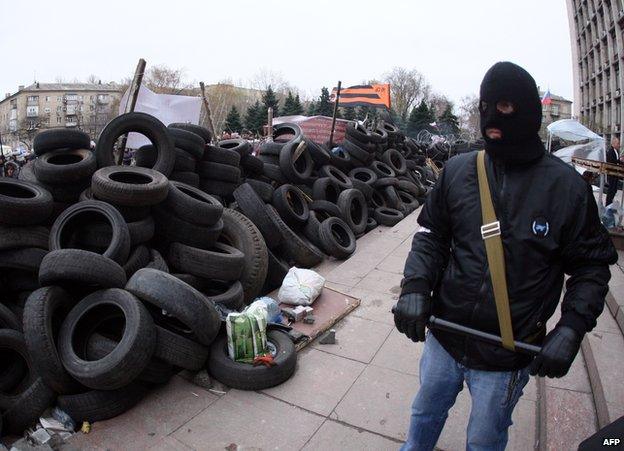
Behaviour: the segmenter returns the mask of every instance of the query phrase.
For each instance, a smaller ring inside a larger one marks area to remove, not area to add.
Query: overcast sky
[[[131,76],[140,57],[144,57],[149,65],[164,64],[173,68],[183,68],[189,81],[215,83],[224,79],[246,83],[263,69],[275,72],[309,96],[318,94],[321,86],[333,86],[339,78],[345,86],[380,77],[394,66],[415,68],[422,72],[435,90],[457,101],[465,95],[478,92],[480,81],[487,68],[497,61],[510,60],[524,66],[542,87],[569,98],[573,96],[569,28],[564,0],[502,1],[498,0],[376,1],[367,0],[225,1],[96,1],[3,0],[0,7],[1,93],[16,92],[18,85],[34,82],[54,82],[59,76],[68,81],[95,74],[105,81]]]

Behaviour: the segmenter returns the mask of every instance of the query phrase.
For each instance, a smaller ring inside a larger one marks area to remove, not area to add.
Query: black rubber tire
[[[420,205],[416,197],[412,194],[408,192],[397,190],[397,193],[401,201],[405,208],[405,215],[406,215],[416,210]]]
[[[346,125],[345,133],[347,137],[352,137],[356,140],[360,142],[365,143],[371,142],[373,138],[363,125],[355,122],[352,122]]]
[[[222,383],[233,388],[241,390],[262,390],[278,385],[288,380],[294,373],[296,367],[297,355],[294,344],[288,335],[280,331],[270,329],[267,333],[267,339],[276,347],[277,353],[274,357],[275,366],[269,367],[262,365],[257,366],[236,362],[230,359],[227,348],[227,336],[220,336],[211,347],[207,367],[210,375]]]
[[[75,149],[73,150],[60,150],[48,152],[35,160],[33,166],[34,173],[38,180],[44,183],[53,184],[67,184],[87,179],[89,179],[97,169],[97,164],[95,156],[91,150],[85,149]]]
[[[142,268],[146,267],[150,262],[151,255],[150,254],[150,249],[143,245],[139,245],[132,251],[126,263],[123,267],[127,278],[129,278],[137,271]]]
[[[181,219],[194,224],[211,226],[217,223],[221,218],[223,211],[223,207],[219,201],[212,196],[203,192],[199,189],[179,182],[171,181],[169,191],[167,197],[164,202],[163,207],[174,214]]]
[[[162,384],[167,383],[172,376],[174,372],[172,365],[161,360],[153,357],[147,364],[141,373],[135,378],[139,381],[156,384]],[[86,348],[86,358],[90,361],[103,359],[113,352],[115,348],[119,345],[118,341],[110,339],[100,334],[94,333],[88,338]]]
[[[397,185],[399,181],[396,177],[381,177],[383,178],[378,178],[374,185],[374,188],[380,188],[378,189],[384,188],[388,186],[397,186]]]
[[[114,166],[100,169],[93,174],[91,188],[94,195],[99,199],[119,205],[131,207],[153,206],[160,203],[166,198],[168,190],[168,179],[162,174],[152,169],[137,167],[120,167]]]
[[[57,250],[65,248],[71,237],[66,235],[76,233],[71,230],[72,225],[76,220],[76,230],[78,230],[86,224],[91,223],[94,215],[105,220],[110,224],[112,231],[111,241],[102,255],[111,259],[120,264],[124,264],[128,257],[130,250],[130,235],[127,224],[119,211],[114,207],[104,202],[92,200],[88,201],[80,202],[63,211],[54,223],[50,231],[49,250]],[[81,220],[86,222],[81,224]]]
[[[137,132],[142,134],[148,138],[154,146],[158,153],[153,169],[167,176],[172,172],[175,162],[175,158],[174,145],[167,129],[162,122],[155,117],[145,113],[139,112],[133,112],[120,115],[110,121],[101,132],[97,143],[95,153],[99,168],[115,165],[114,146],[118,137],[129,132]]]
[[[114,261],[106,257],[96,253],[79,249],[61,249],[52,251],[43,258],[39,270],[39,282],[41,286],[57,285],[66,287],[81,286],[95,286],[103,288],[119,288],[124,286],[126,282],[126,277],[124,269]]]
[[[74,129],[70,129],[63,127],[58,127],[40,131],[36,134],[33,141],[33,150],[36,156],[41,156],[48,152],[60,149],[89,149],[91,145],[91,140],[88,134],[82,131]]]
[[[258,157],[263,163],[264,164],[271,164],[279,166],[279,154],[274,155],[268,154],[262,154],[258,155]],[[281,148],[280,146],[280,150],[281,152]],[[263,171],[264,173],[264,168]]]
[[[175,148],[176,157],[173,171],[184,172],[193,172],[196,170],[197,160],[195,157],[183,149]]]
[[[146,267],[147,268],[155,269],[166,273],[170,273],[169,267],[164,259],[160,253],[160,252],[155,249],[150,249],[150,260]]]
[[[337,149],[339,150],[331,152],[330,165],[346,173],[350,171],[354,167],[353,160],[349,153],[340,148]]]
[[[49,245],[49,229],[42,226],[33,226],[13,227],[0,225],[0,251],[28,247],[34,247],[47,250]]]
[[[267,156],[275,156],[279,160],[279,155],[282,149],[286,143],[284,142],[267,141],[261,145],[259,149],[258,156],[262,157]]]
[[[387,203],[385,198],[382,194],[382,193],[376,190],[375,189],[370,199],[370,206],[374,208],[387,207]]]
[[[414,183],[410,180],[399,180],[396,186],[399,190],[407,192],[413,195],[414,197],[418,197],[422,195],[424,191],[422,185],[418,185]]]
[[[323,252],[308,240],[294,232],[289,226],[282,221],[279,215],[272,205],[267,206],[269,215],[272,216],[273,220],[277,225],[277,229],[282,236],[282,242],[279,247],[280,250],[286,258],[295,263],[298,267],[311,268],[321,263],[324,257]]]
[[[209,194],[212,194],[217,196],[229,198],[237,187],[239,183],[230,183],[216,180],[204,179],[200,179],[200,183],[199,188],[203,191]]]
[[[11,292],[15,292],[32,291],[36,290],[40,287],[38,279],[38,272],[33,272],[18,270],[12,270],[10,271],[6,271],[5,276],[5,287]]]
[[[284,185],[282,184],[288,183],[288,181],[284,174],[283,174],[279,165],[269,163],[265,162],[264,171],[265,176],[272,180],[277,186]]]
[[[174,146],[187,152],[196,159],[201,159],[204,153],[205,141],[202,137],[197,134],[190,131],[173,127],[168,127],[167,129],[173,141]]]
[[[391,208],[399,210],[403,210],[404,206],[396,190],[393,186],[387,186],[383,188],[382,187],[381,191],[386,201],[387,206]]]
[[[362,181],[370,186],[374,185],[378,178],[377,173],[371,169],[367,168],[355,168],[349,172],[349,177],[352,179],[356,179]]]
[[[34,425],[45,410],[54,404],[55,396],[54,392],[48,387],[45,384],[41,378],[37,378],[23,391],[15,398],[14,402],[3,411],[2,418],[2,435],[22,435],[26,429]]]
[[[341,193],[338,199],[337,205],[341,212],[341,217],[351,229],[355,235],[361,234],[365,231],[368,215],[367,203],[363,193],[356,189],[348,189]]]
[[[377,221],[373,218],[374,217],[369,216],[367,222],[367,224],[365,232],[368,232],[376,228],[378,225]]]
[[[131,292],[142,300],[160,309],[165,310],[191,329],[198,342],[208,346],[215,338],[221,326],[220,316],[213,304],[206,300],[205,296],[184,282],[169,274],[153,269],[145,268],[138,271],[131,277],[126,286],[126,290]]]
[[[239,167],[218,163],[202,161],[198,166],[198,173],[201,178],[205,179],[216,180],[229,183],[239,183],[240,181],[241,172]]]
[[[372,197],[374,190],[371,186],[360,180],[353,178],[351,178],[354,189],[361,191],[367,201]]]
[[[305,237],[318,247],[322,248],[319,237],[319,229],[322,221],[318,219],[317,212],[312,210],[306,223],[303,229],[303,233]]]
[[[280,287],[290,268],[289,264],[268,249],[268,268],[266,280],[263,292],[268,292],[278,287]]]
[[[303,137],[303,133],[299,125],[292,123],[282,123],[274,126],[273,135],[274,140],[285,142],[300,141]],[[283,137],[288,134],[288,139]]]
[[[212,281],[195,276],[190,274],[180,273],[172,273],[173,276],[177,278],[191,286],[197,290],[202,292],[209,287]]]
[[[0,223],[7,225],[18,225],[18,226],[39,224],[46,220],[52,214],[53,206],[53,199],[51,194],[45,189],[33,183],[15,179],[2,177],[0,180]]]
[[[316,212],[318,217],[319,216],[323,218],[330,217],[342,217],[342,213],[339,207],[335,204],[331,202],[322,200],[315,200],[310,205],[310,210]]]
[[[394,226],[404,218],[404,215],[398,210],[390,208],[385,207],[375,208],[374,217],[378,224],[389,226]]]
[[[331,159],[331,155],[328,149],[324,145],[320,145],[316,143],[310,139],[304,137],[304,140],[308,147],[307,151],[309,152],[315,166],[319,167],[330,164]]]
[[[111,204],[121,214],[126,222],[133,222],[141,220],[150,215],[151,211],[151,207],[128,207],[117,205]],[[86,200],[98,200],[93,195],[90,186],[80,194],[79,198],[79,202],[82,202]]]
[[[14,329],[12,330],[22,331],[22,324],[15,314],[7,307],[4,304],[0,303],[0,329]]]
[[[147,389],[138,383],[133,383],[116,390],[96,390],[74,395],[59,396],[57,401],[58,407],[69,415],[78,425],[85,421],[91,423],[110,419],[118,416],[135,406],[147,393]]]
[[[314,181],[312,196],[314,200],[323,200],[335,203],[337,202],[339,194],[343,188],[336,180],[334,177],[321,177]]]
[[[359,146],[358,144],[347,139],[342,144],[343,148],[355,159],[362,163],[362,165],[369,165],[373,158],[373,154],[367,150]]]
[[[402,175],[407,172],[407,168],[406,161],[404,157],[398,150],[394,149],[389,149],[382,155],[381,160],[394,170],[397,175]]]
[[[339,218],[332,217],[323,221],[319,229],[319,236],[321,247],[327,254],[339,259],[345,259],[352,255],[356,248],[356,239],[353,232],[346,222]]]
[[[241,309],[245,304],[245,296],[242,284],[238,281],[235,281],[228,286],[228,285],[218,281],[213,281],[203,292],[207,298],[216,304],[222,305],[230,309],[237,310]]]
[[[149,144],[148,145],[144,145],[139,148],[135,150],[133,155],[135,162],[136,166],[150,168],[156,163],[157,153],[153,145]]]
[[[241,156],[237,153],[231,150],[218,147],[218,146],[207,145],[204,152],[203,161],[207,161],[212,162],[234,166],[238,167],[240,164]]]
[[[268,208],[255,192],[249,184],[244,183],[234,191],[234,197],[242,213],[252,221],[261,232],[268,247],[273,248],[279,245],[282,240],[282,236],[277,229],[276,224],[269,215]]]
[[[288,180],[295,184],[304,184],[308,183],[314,169],[314,163],[308,151],[305,149],[299,154],[298,158],[294,161],[295,153],[301,141],[291,141],[284,146],[280,153],[280,161],[279,165],[282,173]]]
[[[300,227],[307,221],[309,214],[309,209],[307,200],[298,188],[289,184],[285,184],[276,189],[273,194],[272,204],[286,223],[294,227]]]
[[[381,178],[386,177],[396,177],[396,172],[389,166],[383,162],[379,161],[373,161],[369,167]]]
[[[188,131],[200,136],[204,141],[206,143],[210,143],[212,138],[210,131],[205,127],[193,124],[187,123],[172,123],[168,125],[168,129],[179,129]]]
[[[251,179],[246,179],[246,183],[250,185],[262,200],[266,203],[271,203],[274,190],[273,186],[268,183],[259,180]]]
[[[58,394],[68,394],[77,393],[82,387],[65,369],[60,359],[57,349],[57,341],[60,325],[60,321],[64,319],[74,304],[72,297],[62,288],[55,286],[51,286],[35,290],[28,298],[24,308],[23,317],[24,335],[27,348],[32,360],[32,364],[36,372],[43,380],[45,384]]]
[[[133,295],[122,289],[108,289],[94,292],[83,299],[71,310],[63,322],[59,333],[58,342],[59,354],[65,368],[74,378],[87,387],[98,390],[114,390],[128,385],[143,371],[152,357],[155,348],[157,336],[152,318],[146,307]],[[113,351],[101,360],[89,360],[86,355],[87,345],[90,336],[97,331],[99,327],[108,321],[115,320],[119,321],[120,317],[124,317],[123,326],[116,324],[110,329],[121,326],[119,330],[109,331],[117,335],[114,339],[119,342]]]
[[[179,243],[172,243],[169,249],[167,261],[176,271],[191,274],[202,278],[226,281],[231,281],[238,280],[242,273],[245,257],[243,253],[236,248],[220,243],[216,243],[211,249],[207,250],[195,248]]]
[[[202,249],[208,249],[216,243],[223,227],[223,223],[220,219],[212,225],[198,225],[183,220],[174,215],[167,209],[163,206],[158,206],[153,209],[153,213],[156,224],[156,235],[168,242],[179,242],[194,247]]]
[[[339,185],[341,189],[349,189],[353,187],[350,178],[343,172],[339,169],[333,166],[324,166],[319,169],[319,177],[328,177],[332,179]]]
[[[37,248],[20,248],[0,251],[0,268],[21,270],[33,273],[38,271],[42,261],[48,252],[45,250]]]
[[[138,245],[150,241],[154,237],[155,231],[155,223],[152,216],[149,216],[139,221],[131,222],[127,223],[128,228],[130,237],[131,245],[133,247]]]
[[[200,178],[198,174],[194,172],[181,172],[173,171],[169,177],[169,182],[174,181],[186,184],[192,187],[199,188]]]
[[[252,148],[250,144],[247,140],[238,138],[224,140],[218,141],[218,146],[235,152],[239,154],[241,158],[246,155],[250,155],[252,151]]]
[[[244,302],[248,304],[261,294],[261,290],[267,276],[268,264],[268,255],[266,243],[260,231],[248,217],[243,214],[231,209],[224,209],[223,216],[224,227],[220,239],[226,243],[242,252],[245,256],[242,273],[240,279],[244,292]]]
[[[264,168],[264,162],[256,156],[252,155],[245,155],[241,157],[240,167],[244,169],[246,174],[255,175],[262,175]]]
[[[154,357],[157,358],[174,366],[192,371],[197,371],[204,367],[209,354],[209,348],[203,345],[157,325],[156,327],[157,335],[157,344],[154,353]]]

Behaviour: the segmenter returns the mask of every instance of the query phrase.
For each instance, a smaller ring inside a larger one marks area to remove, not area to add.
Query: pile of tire
[[[112,418],[135,405],[151,387],[164,384],[178,371],[207,369],[211,376],[230,387],[253,390],[268,388],[286,380],[295,372],[296,354],[292,340],[281,331],[269,330],[268,337],[277,365],[270,368],[239,363],[229,360],[222,320],[228,312],[238,310],[263,293],[270,257],[260,229],[240,211],[224,207],[220,200],[228,199],[240,183],[214,195],[178,179],[192,174],[189,155],[197,166],[207,160],[209,133],[185,125],[166,127],[154,117],[143,113],[129,113],[113,119],[103,130],[94,149],[88,149],[82,132],[64,129],[46,131],[43,142],[51,145],[35,148],[38,158],[22,180],[0,178],[0,287],[4,293],[0,303],[0,435],[19,434],[34,423],[46,408],[56,404],[78,423]],[[115,143],[121,135],[136,131],[149,138],[153,145],[134,157],[142,166],[116,166]],[[53,166],[53,173],[62,174],[62,181],[47,176],[40,159]],[[74,190],[71,197],[56,198],[49,188]],[[211,180],[207,175],[199,178],[200,186]]]

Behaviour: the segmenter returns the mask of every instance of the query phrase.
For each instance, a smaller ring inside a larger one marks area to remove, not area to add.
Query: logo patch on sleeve
[[[534,219],[532,223],[532,231],[535,236],[542,238],[547,236],[549,232],[549,223],[545,217],[541,216]]]

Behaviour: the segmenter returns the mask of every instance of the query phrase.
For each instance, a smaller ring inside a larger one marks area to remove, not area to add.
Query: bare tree
[[[402,119],[406,120],[409,111],[422,100],[428,98],[430,93],[430,87],[424,76],[416,69],[408,69],[401,67],[394,67],[392,70],[384,75],[384,80],[391,85],[390,89],[393,108]]]
[[[470,134],[471,137],[475,139],[480,136],[480,125],[479,102],[479,98],[474,93],[463,97],[460,102],[459,110],[460,112],[459,119],[460,117],[460,127],[463,132]]]
[[[95,84],[99,84],[97,83],[101,82],[101,78],[94,74],[90,74],[86,79],[86,83]]]
[[[444,94],[437,93],[430,94],[427,102],[430,109],[434,111],[436,118],[439,118],[449,105],[453,106],[453,104]]]
[[[185,74],[183,69],[173,69],[163,65],[157,65],[155,66],[151,66],[147,71],[144,81],[146,86],[151,90],[157,93],[172,94],[179,94],[193,87],[185,79]]]

